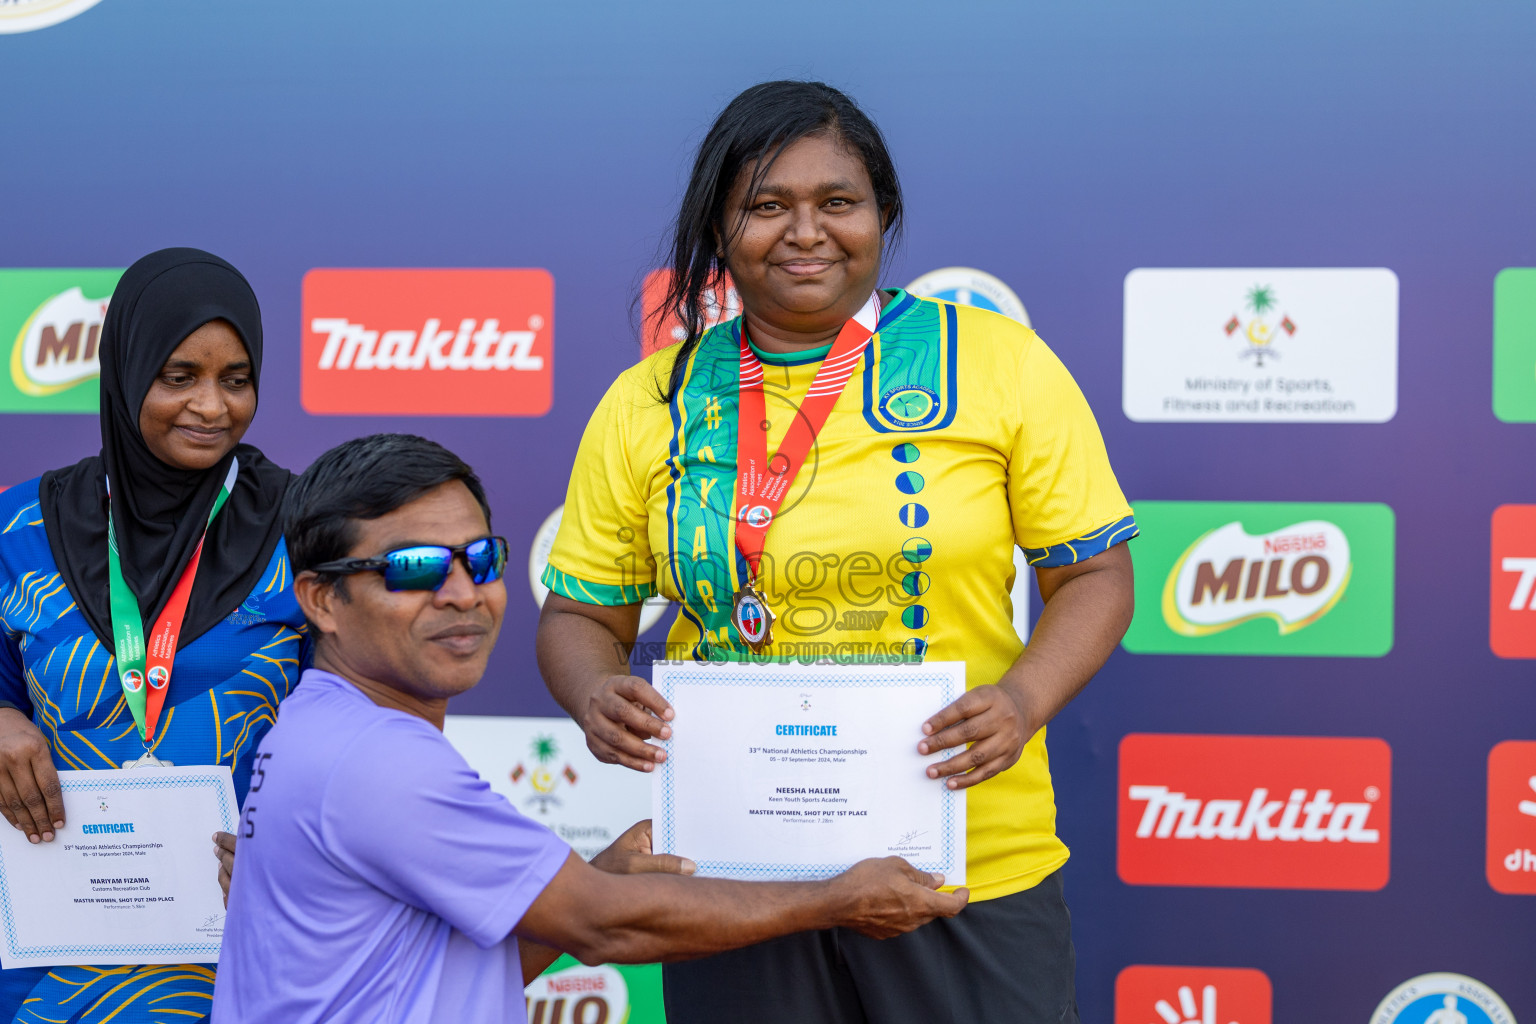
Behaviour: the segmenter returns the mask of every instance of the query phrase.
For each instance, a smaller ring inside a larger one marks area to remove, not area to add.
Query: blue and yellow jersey
[[[63,582],[49,546],[38,503],[36,479],[0,494],[0,698],[27,709],[51,745],[57,769],[110,769],[142,755],[145,748],[123,696],[112,654],[96,637]],[[244,801],[256,747],[275,720],[279,704],[297,682],[308,653],[305,623],[293,595],[286,547],[280,542],[257,586],[237,610],[178,652],[158,731],[151,745],[157,756],[180,765],[229,765],[238,797]],[[0,1020],[34,1024],[58,1022],[142,1024],[192,1021],[210,1012],[214,965],[148,965],[139,966],[28,968],[0,971]],[[210,841],[207,867],[211,876],[218,871]]]
[[[1136,535],[1135,520],[1112,472],[1093,414],[1066,368],[1030,329],[996,313],[900,293],[886,306],[861,363],[828,419],[768,533],[759,581],[777,618],[771,650],[776,657],[965,661],[968,686],[995,683],[1024,650],[1011,621],[1015,544],[1035,566],[1062,566],[1087,558]],[[621,375],[599,404],[581,441],[560,528],[543,582],[575,601],[607,605],[631,604],[658,592],[682,606],[668,641],[670,657],[744,659],[745,647],[731,622],[731,598],[748,571],[733,544],[740,318],[709,330],[688,360],[680,393],[670,403],[660,400],[678,349],[661,350]],[[1054,833],[1054,803],[1043,729],[1013,768],[968,791],[968,884],[977,900],[1028,889],[1066,861],[1067,850]],[[826,350],[782,356],[762,352],[770,452],[783,438]]]

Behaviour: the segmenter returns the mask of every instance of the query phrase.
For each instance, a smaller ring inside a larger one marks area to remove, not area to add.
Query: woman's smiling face
[[[858,154],[828,134],[803,137],[785,148],[773,164],[755,194],[747,194],[754,167],[743,168],[726,204],[722,227],[727,239],[725,261],[747,311],[779,328],[800,333],[837,330],[868,299],[876,285],[880,268],[883,220],[868,171]]]
[[[191,471],[212,468],[241,440],[255,415],[256,397],[250,357],[238,333],[224,320],[213,320],[192,333],[171,354],[145,396],[139,415],[139,431],[146,445],[159,460],[172,467]]]

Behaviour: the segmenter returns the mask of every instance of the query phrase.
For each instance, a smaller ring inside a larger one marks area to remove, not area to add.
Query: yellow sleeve
[[[1055,354],[1031,331],[1019,361],[1018,415],[1020,422],[1009,457],[1008,486],[1015,538],[1032,566],[1049,567],[1073,564],[1137,535],[1133,514],[1113,473],[1097,422],[1077,384]]]
[[[630,413],[636,399],[626,373],[610,387],[590,419],[579,446],[569,485],[560,526],[542,580],[551,590],[573,600],[597,605],[623,605],[637,603],[656,593],[655,564],[651,556],[647,526],[647,504],[630,463]]]

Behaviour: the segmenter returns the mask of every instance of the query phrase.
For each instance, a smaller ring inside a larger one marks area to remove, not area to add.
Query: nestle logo
[[[454,415],[543,415],[552,402],[553,280],[546,271],[535,269],[464,270],[316,269],[304,276],[302,402],[310,413]]]
[[[1211,736],[1132,734],[1121,742],[1118,863],[1120,878],[1129,884],[1280,888],[1376,890],[1386,885],[1390,870],[1390,747],[1382,740],[1301,737]]]

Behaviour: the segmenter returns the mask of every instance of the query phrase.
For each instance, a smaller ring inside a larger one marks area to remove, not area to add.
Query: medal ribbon
[[[184,617],[208,527],[227,501],[238,475],[238,459],[234,459],[211,510],[203,535],[175,586],[146,643],[146,636],[138,602],[124,578],[109,505],[108,524],[109,595],[119,681],[126,701],[146,745],[154,734],[167,691]]]
[[[744,321],[741,335],[738,416],[737,521],[735,525],[735,544],[748,564],[754,587],[767,532],[805,459],[859,361],[865,345],[875,332],[880,314],[879,292],[873,293],[856,315],[845,323],[822,362],[784,438],[771,460],[767,456],[767,427],[762,364],[748,343]]]

